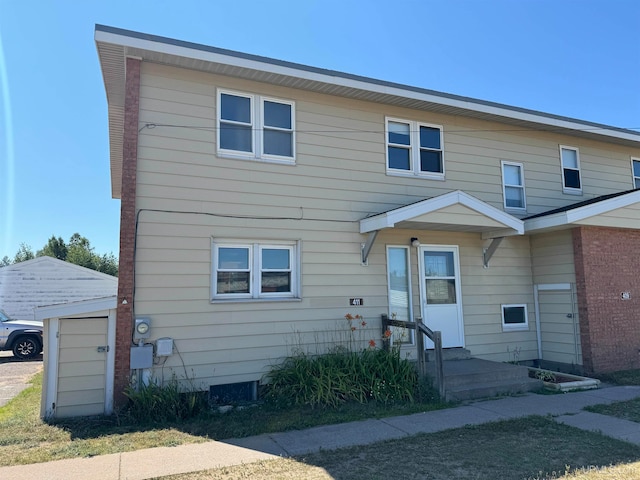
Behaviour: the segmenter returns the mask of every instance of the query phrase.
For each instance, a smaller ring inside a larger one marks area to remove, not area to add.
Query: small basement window
[[[528,325],[527,308],[525,304],[519,304],[517,305],[502,305],[502,325],[503,331],[509,331],[528,330]]]

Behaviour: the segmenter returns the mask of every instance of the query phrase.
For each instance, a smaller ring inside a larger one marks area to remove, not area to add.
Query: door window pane
[[[425,276],[430,277],[451,277],[455,276],[453,252],[425,252],[424,256]]]
[[[426,279],[426,297],[427,304],[456,304],[456,298],[455,279]]]

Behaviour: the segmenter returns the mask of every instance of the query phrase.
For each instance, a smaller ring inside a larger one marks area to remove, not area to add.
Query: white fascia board
[[[640,202],[640,190],[638,190],[627,194],[596,203],[567,211],[567,219],[568,223],[578,222],[587,218],[606,213],[619,208],[623,208],[636,203]]]
[[[567,212],[561,212],[556,214],[547,216],[530,219],[524,221],[525,226],[525,230],[528,234],[533,231],[555,227],[565,225],[567,224]]]
[[[37,307],[35,310],[35,319],[41,321],[48,318],[55,318],[72,315],[77,315],[95,312],[99,311],[116,309],[117,305],[117,300],[116,296],[87,300],[76,302]]]
[[[525,229],[527,233],[538,230],[561,226],[567,226],[581,221],[591,217],[606,213],[619,208],[623,208],[636,203],[640,202],[640,189],[621,196],[616,197],[606,200],[552,215],[525,220]]]
[[[360,233],[365,233],[386,228],[393,228],[395,224],[457,204],[465,206],[491,219],[503,224],[508,230],[513,230],[520,235],[524,233],[524,225],[522,221],[490,205],[485,203],[466,193],[458,190],[387,212],[360,220]]]
[[[273,63],[250,59],[145,39],[141,39],[115,33],[96,30],[95,41],[113,44],[170,55],[239,67],[334,85],[383,94],[390,95],[459,108],[471,111],[536,123],[562,129],[583,130],[594,126],[566,119],[554,118],[532,112],[522,111],[471,101],[473,99],[458,99],[405,89],[400,86],[387,85],[338,75],[331,75]],[[638,136],[601,127],[600,134],[637,142]]]

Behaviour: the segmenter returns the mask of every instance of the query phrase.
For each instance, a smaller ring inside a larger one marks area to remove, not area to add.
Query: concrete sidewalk
[[[561,395],[539,395],[533,394],[474,402],[460,407],[404,416],[317,427],[305,430],[261,435],[252,437],[170,447],[155,448],[89,458],[71,459],[45,463],[0,468],[0,478],[7,479],[22,478],[54,480],[77,480],[89,478],[93,480],[139,480],[236,465],[285,456],[300,455],[318,451],[370,444],[379,441],[508,419],[532,415],[552,415],[556,421],[582,429],[599,432],[640,446],[640,424],[582,411],[587,406],[629,400],[640,396],[640,386],[605,388]]]

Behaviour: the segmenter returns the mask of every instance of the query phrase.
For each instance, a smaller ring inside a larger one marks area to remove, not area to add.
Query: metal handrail
[[[391,319],[386,314],[382,314],[382,328],[383,336],[390,326],[393,326],[415,330],[427,336],[434,343],[435,363],[435,382],[441,399],[445,399],[445,391],[443,365],[442,340],[442,335],[440,331],[433,331],[425,325],[420,317],[416,317],[416,321],[414,322]],[[418,334],[416,338],[418,372],[423,377],[427,376],[425,357],[424,340],[422,335]],[[389,344],[387,340],[384,347],[388,348]]]

